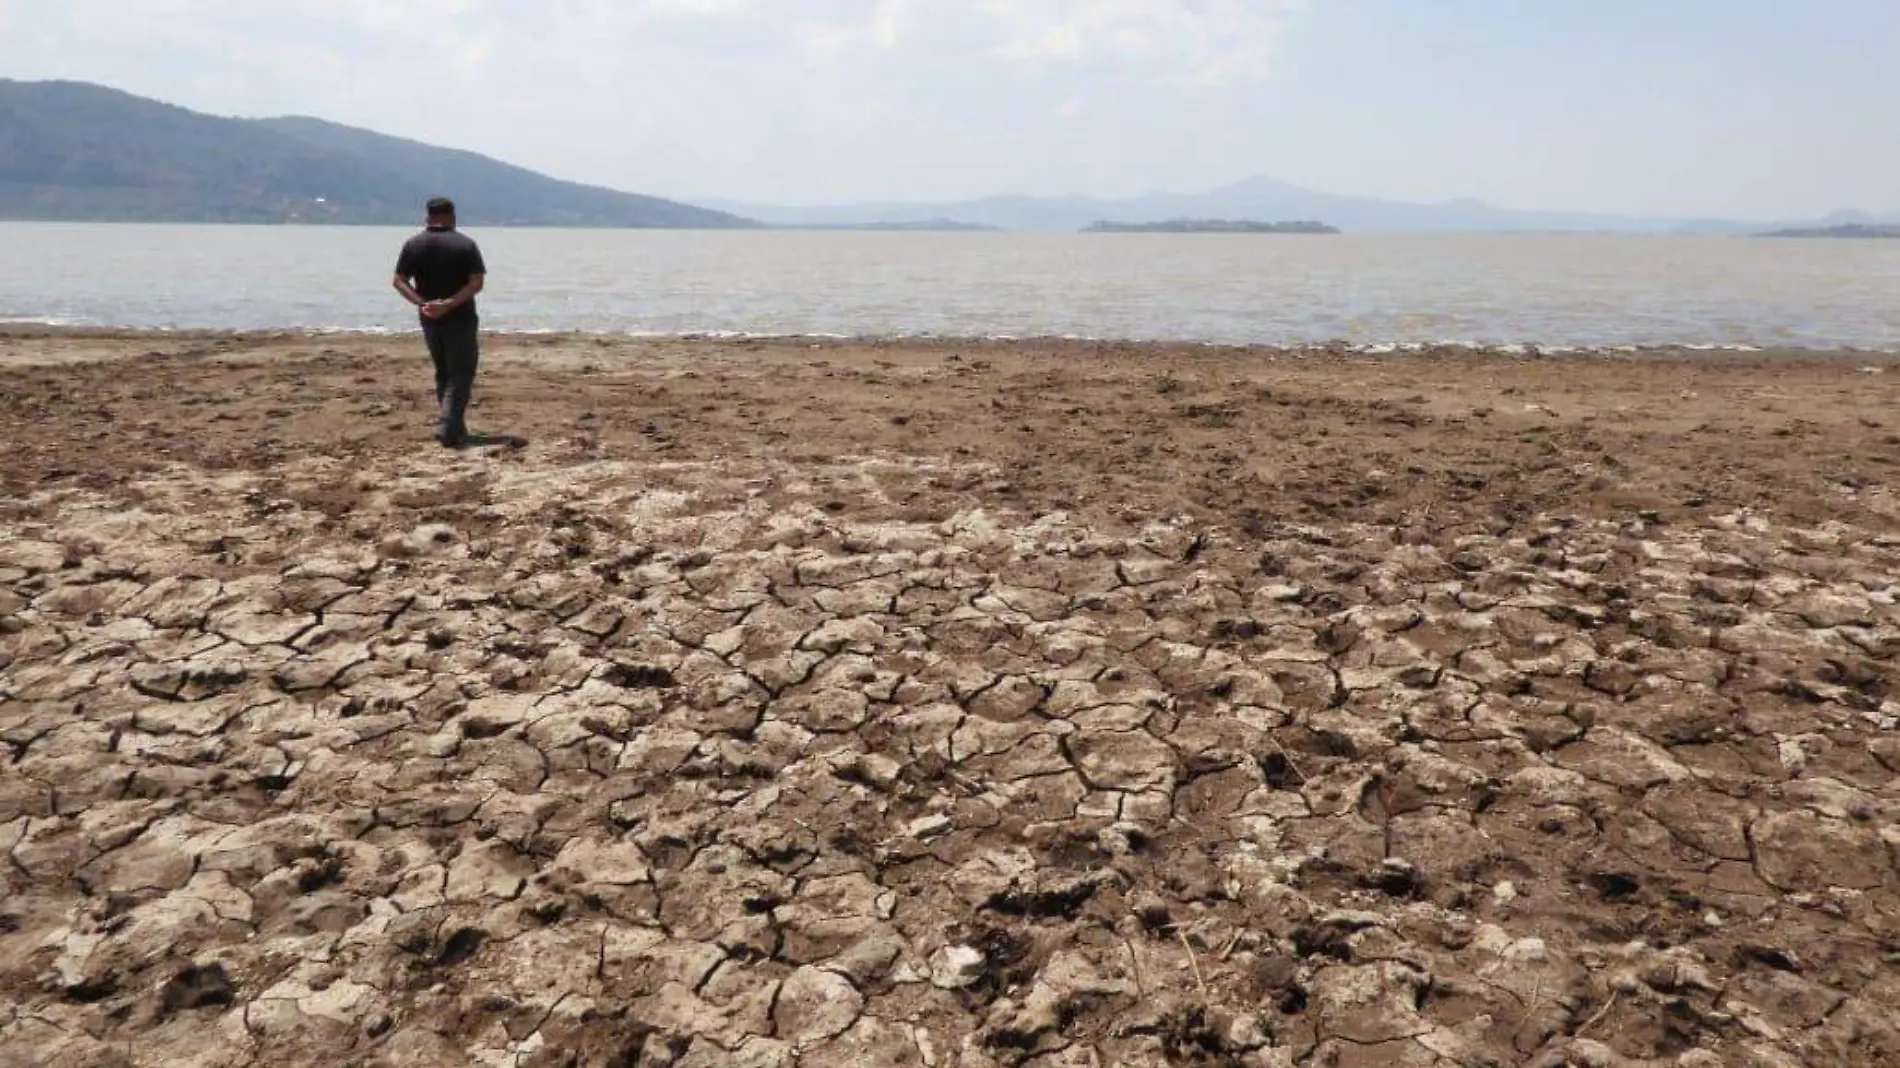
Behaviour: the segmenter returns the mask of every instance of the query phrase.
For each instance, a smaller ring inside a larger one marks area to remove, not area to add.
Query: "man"
[[[453,448],[464,445],[468,436],[465,417],[479,361],[479,322],[475,299],[485,285],[485,263],[476,242],[456,230],[455,204],[445,198],[435,198],[426,205],[426,229],[405,242],[395,269],[393,288],[420,310],[421,328],[435,368],[436,397],[440,415],[438,438],[442,445]]]

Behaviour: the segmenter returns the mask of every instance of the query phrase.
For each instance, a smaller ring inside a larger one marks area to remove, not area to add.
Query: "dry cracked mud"
[[[712,1066],[1900,1065],[1900,605],[1900,524],[1890,495],[1892,376],[1843,361],[1527,360],[1453,353],[1387,360],[1197,350],[502,342],[476,417],[530,443],[459,454],[425,446],[417,357],[402,341],[9,336],[0,342],[0,413],[11,429],[0,552],[0,1056],[16,1065]]]

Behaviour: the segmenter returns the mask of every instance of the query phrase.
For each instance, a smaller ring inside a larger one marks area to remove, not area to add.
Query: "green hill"
[[[95,85],[67,82],[23,82],[0,79],[0,219],[64,221],[413,224],[428,196],[452,195],[472,224],[644,228],[733,228],[757,225],[738,216],[662,199],[562,181],[469,152],[446,149],[308,118],[234,119],[207,115]]]

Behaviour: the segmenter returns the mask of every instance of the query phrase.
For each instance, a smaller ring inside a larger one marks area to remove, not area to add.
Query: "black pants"
[[[446,444],[459,444],[468,434],[465,418],[479,361],[479,321],[474,315],[439,320],[423,320],[422,330],[435,370],[436,401],[440,412],[439,438]]]

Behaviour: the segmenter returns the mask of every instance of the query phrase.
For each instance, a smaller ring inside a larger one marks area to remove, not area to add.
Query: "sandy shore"
[[[1900,642],[1900,367],[1788,354],[1545,359],[1448,352],[1392,357],[1084,344],[657,342],[522,337],[491,340],[471,422],[498,443],[458,454],[430,444],[426,362],[415,339],[74,335],[10,331],[0,343],[0,1062],[33,1065],[961,1066],[1228,1065],[1863,1065],[1900,1063],[1900,694],[1893,693]]]

